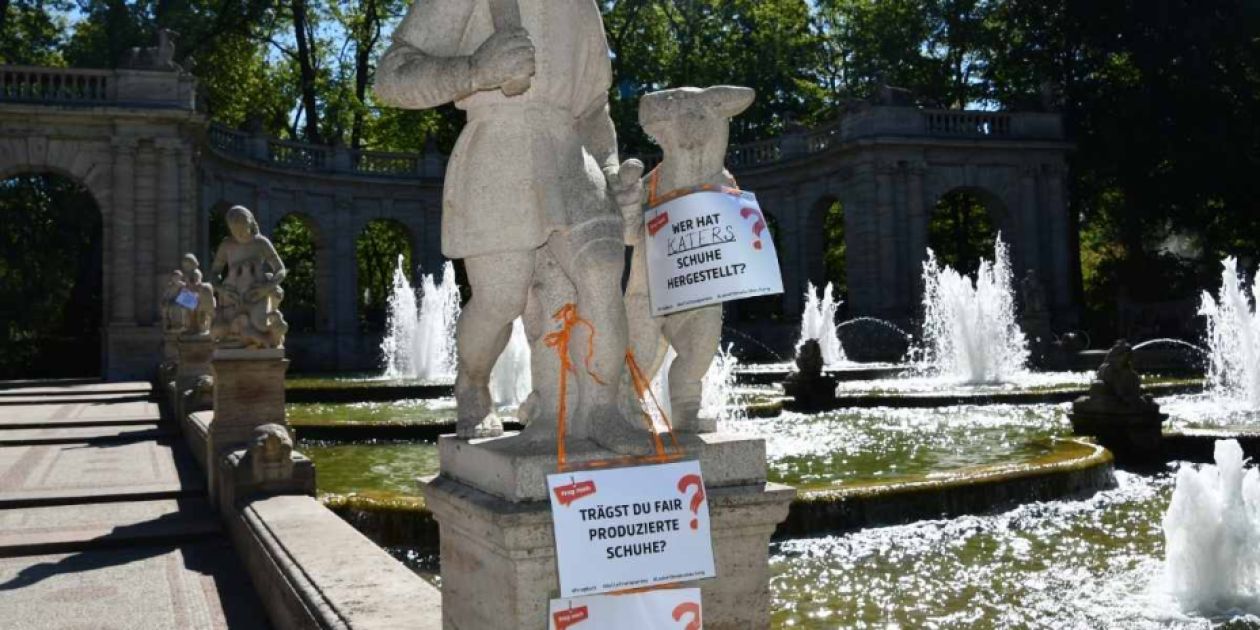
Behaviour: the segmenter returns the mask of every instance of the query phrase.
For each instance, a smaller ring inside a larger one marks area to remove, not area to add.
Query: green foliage
[[[904,87],[914,104],[937,108],[980,107],[1020,110],[1059,109],[1077,150],[1072,153],[1066,189],[1072,232],[1079,234],[1082,296],[1096,313],[1108,309],[1119,286],[1136,295],[1192,294],[1216,275],[1216,259],[1228,253],[1260,260],[1260,127],[1253,122],[1260,100],[1260,4],[1251,0],[1045,0],[599,0],[613,57],[611,107],[625,154],[656,151],[637,125],[638,98],[648,91],[685,85],[742,84],[757,89],[758,101],[734,125],[734,142],[771,137],[793,121],[818,124],[841,114],[856,100],[877,97],[885,85]],[[419,113],[378,107],[369,94],[375,66],[409,0],[76,0],[0,0],[0,61],[111,67],[132,47],[152,45],[159,25],[180,32],[177,61],[198,76],[208,114],[215,120],[284,137],[388,150],[420,151],[429,142],[449,152],[464,120],[452,106]],[[959,207],[936,227],[939,254],[967,267],[990,229]],[[832,280],[843,277],[842,224],[832,223],[826,262]],[[1193,246],[1174,252],[1163,246],[1170,238]],[[71,8],[82,18],[67,26]]]
[[[283,286],[285,293],[282,309],[292,331],[306,332],[315,330],[318,324],[317,316],[318,308],[316,282],[316,238],[310,223],[305,217],[297,214],[288,214],[278,223],[272,238],[273,243],[288,271]]]
[[[0,297],[0,378],[51,376],[92,375],[97,373],[102,304],[101,218],[92,196],[81,186],[57,175],[19,175],[0,182]]]
[[[823,219],[824,239],[824,262],[827,281],[832,282],[839,291],[847,290],[847,275],[844,211],[841,201],[835,201],[828,206]]]
[[[17,0],[13,1],[0,1],[0,63],[20,65],[65,66],[60,50],[63,44],[66,21],[64,17],[55,12],[64,11],[71,5],[67,0]]]
[[[358,275],[360,325],[370,330],[380,330],[384,328],[389,297],[392,290],[394,273],[399,257],[403,256],[403,269],[412,269],[412,256],[410,235],[406,227],[396,221],[377,219],[367,223],[356,242],[356,256]]]
[[[965,190],[954,190],[940,198],[928,226],[928,244],[935,254],[939,263],[948,265],[961,273],[972,274],[978,269],[980,258],[992,258],[993,245],[997,233],[985,202],[982,198],[973,192]]]
[[[752,107],[735,122],[732,137],[738,143],[777,134],[790,119],[810,123],[823,106],[825,94],[815,73],[822,53],[811,25],[809,4],[804,0],[623,0],[619,2],[603,2],[616,82],[610,100],[623,149],[632,154],[656,150],[638,126],[638,98],[646,92],[673,87],[736,84],[755,88],[759,97]]]

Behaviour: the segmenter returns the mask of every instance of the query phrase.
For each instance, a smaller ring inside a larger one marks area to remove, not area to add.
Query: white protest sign
[[[547,479],[552,508],[561,597],[571,597],[679,582],[715,576],[708,509],[698,460],[667,464],[552,474]]]
[[[719,190],[703,190],[680,196],[648,210],[645,215],[648,283],[653,316],[658,316],[738,299],[783,293],[783,286],[775,246],[754,193],[724,188]]]
[[[549,630],[567,630],[571,628],[578,630],[640,630],[659,629],[698,630],[702,628],[701,607],[701,590],[697,588],[667,588],[622,595],[599,595],[584,597],[551,600],[549,614]]]
[[[197,294],[187,289],[181,289],[175,300],[176,304],[190,310],[195,310],[200,302]]]

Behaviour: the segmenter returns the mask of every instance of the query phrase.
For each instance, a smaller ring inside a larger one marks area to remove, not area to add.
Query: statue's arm
[[[428,109],[461,99],[475,92],[472,55],[458,55],[461,38],[469,26],[475,2],[468,0],[416,0],[392,36],[392,43],[378,65],[373,91],[376,98],[381,104],[410,109]]]
[[[223,273],[227,266],[227,254],[225,244],[221,244],[216,250],[214,259],[211,266],[210,273],[207,279],[212,286],[219,284]]]
[[[606,174],[611,171],[616,173],[618,165],[618,155],[616,131],[606,100],[602,100],[586,113],[579,122],[579,129],[582,135],[585,146]]]
[[[271,280],[271,285],[277,288],[287,275],[287,270],[282,260],[276,251],[270,240],[264,237],[260,237],[260,241],[264,247],[264,259],[267,264],[272,270],[273,276]]]

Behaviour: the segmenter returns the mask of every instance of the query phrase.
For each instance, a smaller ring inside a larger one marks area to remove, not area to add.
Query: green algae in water
[[[296,425],[394,424],[429,424],[452,423],[456,421],[456,410],[453,400],[449,398],[432,399],[413,399],[390,402],[329,403],[291,403],[286,405],[286,413],[290,423]]]
[[[321,495],[343,495],[354,494],[375,499],[389,500],[401,497],[420,497],[418,478],[435,474],[438,469],[437,446],[430,443],[404,442],[376,444],[337,444],[299,443],[297,449],[313,461],[316,468],[317,492]]]
[[[1025,462],[1048,453],[1050,438],[1070,436],[1071,432],[1064,405],[994,406],[960,406],[931,409],[853,409],[813,415],[785,412],[776,418],[751,418],[725,423],[722,429],[766,438],[771,480],[804,489],[816,489],[838,485],[900,480],[972,467]]]
[[[814,415],[785,413],[775,418],[751,418],[723,423],[722,429],[766,438],[770,479],[806,490],[865,483],[904,480],[980,466],[1026,462],[1048,453],[1050,438],[1070,435],[1064,406],[1034,406],[965,406],[936,409],[862,409]],[[435,446],[422,443],[315,445],[310,454],[317,464],[319,492],[339,494],[355,492],[381,498],[418,495],[413,478],[436,472]],[[389,417],[377,409],[397,409],[394,404],[366,403],[357,405],[293,405],[289,407],[344,409],[351,406],[367,410],[359,418]],[[311,416],[291,418],[295,425],[309,423]]]
[[[1174,485],[1171,474],[1146,477],[1119,472],[1117,489],[1104,491],[1087,500],[1029,504],[1005,513],[870,529],[843,536],[785,541],[772,546],[772,607],[775,628],[1080,628],[1084,629],[1203,628],[1223,623],[1230,628],[1260,629],[1260,617],[1210,620],[1183,615],[1159,587],[1164,545],[1161,523]]]

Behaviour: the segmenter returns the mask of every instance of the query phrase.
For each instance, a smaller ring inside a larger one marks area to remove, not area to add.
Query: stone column
[[[846,262],[851,313],[857,315],[874,315],[878,309],[877,299],[880,281],[879,277],[877,233],[877,207],[875,203],[876,187],[872,162],[862,162],[855,165],[853,183],[846,199],[845,218]]]
[[[113,270],[111,323],[133,325],[136,321],[135,310],[136,303],[135,282],[136,221],[134,204],[136,139],[121,137],[114,140],[113,187],[112,195],[113,227],[112,232],[114,237],[112,266]]]
[[[180,225],[181,215],[179,204],[179,165],[178,142],[173,139],[160,139],[155,142],[157,160],[156,233],[156,265],[159,269],[176,268],[179,264]],[[154,277],[155,286],[159,295],[169,275],[169,271],[158,271]]]
[[[132,280],[135,286],[135,297],[137,322],[146,326],[153,324],[156,318],[157,273],[156,250],[158,237],[157,228],[157,165],[153,145],[141,144],[136,161],[135,193],[136,231],[136,273]]]
[[[913,304],[922,291],[922,264],[925,259],[928,242],[927,234],[931,215],[924,198],[924,177],[927,171],[928,165],[925,161],[916,161],[909,164],[907,175],[907,193],[909,233],[909,259],[912,263],[908,272]]]
[[[333,328],[337,359],[337,369],[355,368],[348,362],[358,354],[355,345],[357,338],[357,270],[355,262],[355,241],[357,237],[353,198],[340,194],[334,200],[333,218],[334,228],[330,245],[333,249],[333,259],[347,262],[335,266],[333,304]]]
[[[1065,170],[1062,164],[1049,164],[1044,169],[1044,180],[1046,191],[1046,210],[1050,218],[1049,235],[1051,267],[1050,274],[1056,322],[1062,325],[1064,318],[1069,316],[1072,309],[1072,299],[1070,279],[1072,277],[1068,227],[1068,208],[1063,192],[1063,181]]]
[[[1029,267],[1040,271],[1046,267],[1041,254],[1040,242],[1042,238],[1040,231],[1040,213],[1037,201],[1037,166],[1027,165],[1020,169],[1020,192],[1021,206],[1016,214],[1020,217],[1021,234],[1015,248],[1017,262],[1016,272],[1021,278]]]
[[[888,316],[898,300],[898,294],[896,290],[896,258],[898,250],[895,235],[895,222],[893,202],[893,176],[897,170],[895,162],[881,161],[876,164],[876,217],[878,228],[876,243],[878,274],[878,291],[877,303],[882,316]]]
[[[186,148],[176,153],[179,164],[179,192],[178,203],[181,229],[178,252],[202,252],[199,236],[206,228],[200,223],[198,209],[198,191],[195,167],[191,150]]]
[[[781,234],[775,234],[781,266],[781,270],[786,296],[783,302],[784,314],[791,318],[799,317],[803,306],[802,301],[807,275],[801,268],[801,248],[797,245],[801,228],[795,219],[799,215],[798,208],[801,196],[791,189],[784,189],[785,194],[781,199],[783,204],[776,216]]]

